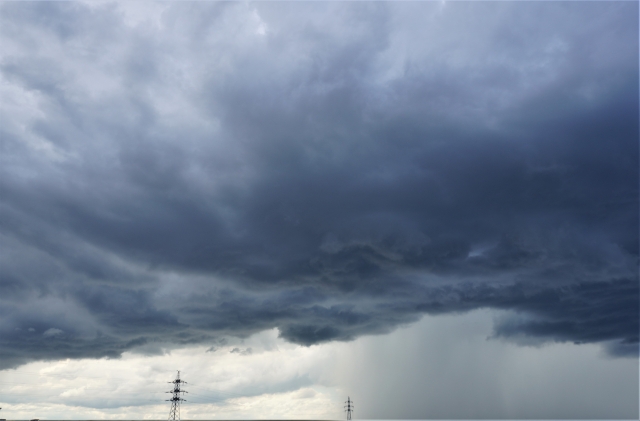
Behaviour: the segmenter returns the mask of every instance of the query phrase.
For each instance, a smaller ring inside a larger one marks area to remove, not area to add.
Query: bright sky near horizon
[[[484,309],[465,314],[429,317],[387,335],[366,337],[347,343],[331,343],[306,347],[288,343],[277,337],[277,331],[273,330],[214,347],[198,346],[165,350],[154,355],[126,352],[120,360],[69,360],[31,363],[14,370],[0,372],[0,393],[7,402],[2,409],[14,419],[165,419],[168,413],[169,383],[175,375],[170,369],[179,366],[188,392],[181,407],[182,419],[343,419],[343,401],[348,394],[357,402],[353,419],[474,419],[554,418],[607,419],[632,418],[638,395],[638,361],[630,358],[610,359],[597,345],[549,344],[542,346],[521,346],[490,337],[492,320],[499,314]]]
[[[639,75],[638,2],[220,2],[0,1],[0,404],[0,417],[10,419],[165,418],[169,408],[164,392],[178,369],[189,383],[183,419],[343,418],[342,402],[351,395],[358,419],[494,418],[635,418],[639,417],[638,356],[639,316]]]

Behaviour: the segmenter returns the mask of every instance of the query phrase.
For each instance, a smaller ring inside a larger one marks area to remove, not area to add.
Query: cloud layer
[[[118,356],[126,349],[215,342],[226,335],[242,337],[276,327],[287,341],[307,345],[388,332],[425,314],[460,312],[487,307],[513,311],[495,326],[495,336],[526,342],[563,341],[604,344],[612,355],[638,356],[638,7],[636,3],[404,3],[249,4],[227,3],[8,3],[0,5],[1,148],[0,365],[9,368],[36,359]]]

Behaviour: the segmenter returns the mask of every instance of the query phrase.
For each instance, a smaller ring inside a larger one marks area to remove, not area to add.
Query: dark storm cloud
[[[427,313],[463,312],[484,306],[512,311],[495,326],[495,336],[526,342],[563,341],[606,344],[612,355],[638,355],[638,12],[636,3],[569,3],[403,4],[369,3],[287,4],[186,3],[115,5],[43,2],[2,4],[2,143],[2,258],[0,353],[4,368],[35,359],[117,356],[125,350],[148,344],[213,343],[224,335],[244,336],[276,326],[284,339],[306,345],[390,331]]]

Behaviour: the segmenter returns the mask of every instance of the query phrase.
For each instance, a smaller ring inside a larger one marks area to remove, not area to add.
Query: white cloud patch
[[[64,331],[60,329],[56,328],[48,328],[43,334],[44,337],[55,337],[64,334]]]

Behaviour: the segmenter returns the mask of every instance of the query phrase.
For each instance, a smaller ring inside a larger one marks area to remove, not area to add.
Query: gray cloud
[[[388,332],[427,313],[461,312],[483,307],[513,310],[514,316],[495,325],[495,336],[520,341],[602,342],[613,355],[638,356],[638,15],[635,3],[392,4],[380,3],[278,4],[174,3],[138,6],[149,9],[141,20],[134,7],[43,2],[2,4],[0,73],[3,80],[2,137],[0,361],[5,368],[36,359],[117,356],[125,350],[149,344],[215,343],[224,335],[243,337],[276,326],[286,340],[306,345]]]

